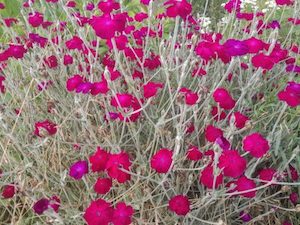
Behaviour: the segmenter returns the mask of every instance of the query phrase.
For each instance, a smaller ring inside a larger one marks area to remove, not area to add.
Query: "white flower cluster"
[[[258,8],[257,4],[257,0],[242,0],[241,3],[241,9],[243,9],[247,6],[245,5],[249,5],[253,10],[257,10]]]
[[[262,9],[262,12],[265,13],[275,8],[278,9],[280,9],[277,5],[275,0],[269,0],[265,2],[265,7],[267,8]]]

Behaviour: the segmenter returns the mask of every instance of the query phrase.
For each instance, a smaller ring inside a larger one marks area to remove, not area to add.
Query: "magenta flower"
[[[234,121],[234,125],[239,129],[241,129],[245,127],[246,123],[247,122],[249,121],[249,117],[246,116],[238,111],[239,112],[235,112],[229,117],[230,121],[233,115]]]
[[[149,82],[148,83],[143,85],[144,97],[146,98],[150,98],[156,95],[159,88],[163,88],[163,83]]]
[[[130,225],[132,221],[132,217],[134,213],[134,209],[131,206],[127,205],[123,202],[118,202],[116,205],[115,209],[114,209],[112,221],[114,225]]]
[[[48,209],[50,201],[48,199],[44,198],[43,198],[39,200],[34,204],[33,208],[34,212],[38,214],[39,215],[43,214],[45,210],[46,211]]]
[[[39,27],[43,22],[43,14],[42,14],[38,12],[33,12],[35,13],[29,13],[28,21],[29,23],[32,27]]]
[[[233,39],[228,39],[224,44],[224,46],[228,55],[233,56],[241,56],[245,55],[249,52],[249,48],[247,44],[245,42]]]
[[[263,168],[265,169],[261,169],[258,173],[258,176],[260,180],[267,182],[272,180],[275,176],[277,171],[275,169],[269,168]]]
[[[92,85],[91,92],[92,95],[97,95],[101,93],[101,94],[105,94],[109,91],[108,84],[106,80],[104,80],[102,81],[93,83]]]
[[[109,178],[98,178],[94,186],[94,191],[99,194],[105,194],[109,192],[112,186],[112,180]]]
[[[92,89],[93,88],[93,84],[90,82],[83,82],[81,83],[77,86],[75,91],[77,92],[75,93],[81,93],[85,94],[89,93]]]
[[[164,148],[162,148],[153,155],[150,161],[151,168],[155,170],[158,173],[167,173],[172,165],[173,159],[172,160],[173,153],[171,150]]]
[[[21,45],[10,44],[9,48],[7,49],[7,53],[9,57],[14,57],[12,58],[18,59],[23,58],[24,54],[28,51],[23,47],[25,46]]]
[[[173,197],[169,200],[168,206],[169,210],[176,213],[179,216],[184,216],[188,213],[190,212],[190,203],[189,198],[183,195],[177,195]]]
[[[236,150],[227,150],[223,151],[219,159],[218,167],[221,169],[223,169],[223,174],[226,176],[233,177],[231,178],[236,178],[240,176],[244,173],[246,168],[247,162]]]
[[[256,37],[252,37],[248,39],[243,41],[248,47],[248,53],[256,53],[256,54],[262,50],[264,49],[265,45],[265,43],[259,39],[255,38]]]
[[[217,106],[213,106],[211,110],[211,115],[213,116],[214,120],[218,121],[222,120],[226,118],[226,113],[224,111],[220,111]]]
[[[215,177],[214,173],[214,169],[212,165],[209,165],[203,169],[199,177],[199,182],[206,187],[210,189],[217,188],[223,183],[223,174],[221,173]],[[214,182],[215,179],[215,184]]]
[[[195,146],[191,146],[188,150],[186,155],[189,160],[196,161],[200,161],[198,160],[202,159],[203,156],[202,152],[200,152],[199,148]]]
[[[77,36],[73,36],[73,38],[65,42],[66,47],[70,50],[76,49],[79,50],[83,50],[84,43],[83,43],[82,39]]]
[[[213,95],[214,101],[218,103],[220,107],[226,110],[230,110],[230,109],[234,108],[235,104],[235,100],[231,97],[230,93],[224,88],[218,88],[214,91]]]
[[[113,98],[112,97],[111,104],[112,106],[116,107],[120,106],[120,107],[124,108],[132,106],[133,96],[130,94],[125,93],[123,94],[119,93],[115,95],[117,96]]]
[[[260,134],[258,133],[253,133],[250,135],[246,136],[243,140],[243,146],[244,150],[248,152],[254,157],[259,158],[266,154],[266,153],[270,148],[268,141]]]
[[[173,18],[179,16],[183,19],[187,19],[185,18],[190,15],[192,11],[192,5],[188,2],[185,0],[169,0],[163,4],[166,6],[167,6],[166,13],[167,16],[171,18]]]
[[[83,79],[83,77],[77,74],[68,79],[66,83],[66,87],[68,91],[74,91],[80,84],[84,82]]]
[[[11,183],[11,184],[4,185],[2,192],[2,194],[1,194],[4,199],[8,199],[14,197],[14,194],[15,196],[17,190],[15,184]]]
[[[0,93],[5,93],[5,88],[4,84],[5,78],[4,76],[0,75]]]
[[[277,5],[282,6],[286,5],[289,6],[293,5],[294,4],[294,0],[275,0]]]
[[[37,122],[35,123],[35,127],[34,134],[40,137],[46,136],[45,135],[45,131],[46,131],[48,135],[52,135],[56,134],[57,130],[57,125],[54,123],[48,120],[44,120],[44,121]]]
[[[102,0],[98,3],[98,7],[104,14],[108,14],[110,13],[114,10],[118,10],[120,8],[120,4],[117,2],[113,0]]]
[[[289,196],[289,198],[293,205],[296,206],[299,201],[299,194],[296,192],[292,192]]]
[[[296,107],[300,105],[300,83],[297,83],[293,81],[288,83],[286,87],[286,88],[278,93],[278,99],[282,101],[284,101],[291,107]]]
[[[66,54],[65,56],[64,54],[63,62],[65,66],[73,64],[73,57],[70,55]]]
[[[218,128],[213,126],[214,125],[208,125],[205,129],[205,137],[207,140],[207,141],[211,142],[215,142],[218,137],[222,137],[223,136],[223,132],[222,130]]]
[[[254,198],[256,194],[256,191],[251,189],[255,189],[256,187],[256,186],[255,182],[251,180],[244,176],[242,176],[235,182],[236,184],[236,191],[241,192],[246,192],[239,195],[246,197],[247,198]]]
[[[267,70],[271,70],[275,64],[271,57],[263,54],[264,53],[260,53],[252,57],[251,61],[254,67],[260,68],[259,67]]]
[[[58,61],[56,57],[57,56],[52,55],[44,59],[44,61],[49,68],[56,68],[58,65]]]
[[[249,222],[252,218],[250,214],[244,211],[241,211],[240,214],[240,218],[241,218],[243,222]]]
[[[86,174],[89,172],[88,166],[88,162],[84,160],[82,161],[78,161],[71,165],[69,175],[74,178],[74,179],[79,180]]]
[[[83,216],[86,221],[88,225],[107,225],[112,221],[114,210],[111,205],[111,204],[102,199],[98,199],[96,200],[91,202],[91,203],[87,209],[85,211],[84,216]]]
[[[93,2],[89,2],[88,4],[87,2],[86,9],[87,11],[91,11],[94,10],[95,6]]]
[[[93,172],[97,172],[104,171],[106,167],[106,165],[110,157],[110,153],[109,153],[103,149],[100,148],[102,147],[97,147],[97,149],[95,153],[89,157],[89,160],[91,164],[91,168]]]
[[[131,163],[129,157],[129,155],[125,152],[123,151],[117,154],[112,154],[106,164],[106,168],[108,175],[112,178],[116,179],[119,183],[123,183],[129,180],[130,180],[131,176],[126,171],[122,171],[125,170],[129,171],[130,169]]]

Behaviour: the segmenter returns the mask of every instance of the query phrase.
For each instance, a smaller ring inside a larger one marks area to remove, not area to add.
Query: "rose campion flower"
[[[109,202],[104,201],[106,200],[101,199],[97,199],[97,200],[91,202],[91,203],[89,206],[85,211],[84,216],[83,216],[88,225],[109,225],[110,222],[112,222],[114,210]]]
[[[4,199],[8,199],[14,197],[15,194],[17,190],[15,184],[11,183],[13,184],[9,184],[5,185],[2,191],[2,196]]]
[[[69,175],[74,178],[74,179],[79,180],[86,174],[89,172],[88,166],[88,162],[84,160],[80,161],[78,161],[71,165]]]
[[[74,50],[75,49],[79,50],[83,50],[84,44],[81,38],[77,36],[73,36],[71,39],[65,42],[66,47],[70,50]]]
[[[223,172],[224,176],[233,177],[231,178],[236,178],[240,176],[245,172],[247,164],[247,161],[235,150],[224,150],[219,158],[218,168],[223,169]]]
[[[296,107],[300,105],[300,83],[297,83],[293,81],[292,82],[288,82],[288,83],[284,90],[280,91],[277,96],[280,101],[284,101],[285,102],[291,107]]]
[[[5,78],[4,76],[0,75],[0,93],[5,93],[5,88],[4,84]]]
[[[245,42],[238,40],[232,39],[228,39],[224,44],[224,46],[228,55],[231,56],[241,56],[245,55],[249,52],[249,48],[247,44]]]
[[[214,120],[218,121],[222,120],[226,118],[226,114],[223,110],[222,112],[220,109],[219,110],[217,106],[213,106],[211,110],[211,115],[212,115]]]
[[[69,92],[70,90],[70,92],[75,90],[80,84],[84,82],[84,78],[81,76],[77,74],[69,78],[68,79],[66,83],[66,87]]]
[[[218,128],[213,126],[214,125],[208,125],[205,129],[205,137],[207,140],[207,141],[211,142],[215,142],[218,137],[222,137],[223,136],[223,132],[222,130]]]
[[[275,0],[277,5],[282,6],[286,5],[289,6],[293,5],[294,4],[294,0]]]
[[[50,208],[51,208],[57,213],[60,206],[60,200],[57,196],[53,196],[49,199],[46,198],[42,198],[36,202],[35,203],[33,206],[33,209],[36,214],[40,215],[44,213],[44,212]]]
[[[186,196],[182,195],[177,195],[173,197],[169,200],[168,206],[169,210],[176,213],[179,216],[184,216],[190,212],[190,202],[188,198]]]
[[[214,91],[213,95],[214,101],[218,103],[220,107],[226,110],[230,110],[230,109],[234,108],[235,104],[235,100],[231,97],[230,93],[224,88],[218,88]]]
[[[243,41],[248,47],[248,53],[254,53],[256,54],[263,50],[265,46],[265,43],[261,40],[254,37],[252,37]]]
[[[115,207],[113,214],[112,221],[114,225],[130,225],[132,222],[132,217],[134,213],[134,208],[133,210],[132,206],[127,205],[123,202],[118,202]]]
[[[105,80],[99,82],[95,82],[92,84],[91,93],[92,95],[105,94],[109,91],[108,82]]]
[[[98,178],[94,186],[94,191],[99,194],[105,194],[109,192],[112,186],[112,180],[109,178]]]
[[[52,55],[44,59],[45,64],[50,68],[52,68],[52,69],[57,67],[58,65],[58,61],[56,57],[57,56]]]
[[[66,54],[65,56],[64,54],[63,63],[65,66],[73,64],[73,57],[70,55]]]
[[[111,178],[115,179],[120,183],[124,183],[129,180],[130,180],[131,176],[126,172],[122,170],[126,170],[129,171],[130,169],[131,164],[128,153],[121,151],[120,153],[116,154],[111,154],[106,164],[105,169],[106,169],[108,174]]]
[[[270,148],[268,141],[259,133],[252,133],[244,138],[243,141],[243,149],[248,152],[254,157],[259,158],[260,158],[266,154]]]
[[[292,192],[289,196],[289,198],[293,205],[296,206],[299,201],[299,194],[296,192]]]
[[[241,211],[240,214],[240,218],[241,218],[243,222],[249,222],[252,218],[250,214],[244,211]]]
[[[49,120],[45,120],[43,121],[37,122],[35,123],[35,127],[34,134],[37,136],[42,137],[46,135],[52,135],[56,134],[57,130],[57,125]],[[46,130],[47,134],[45,132]]]
[[[255,189],[256,187],[256,186],[255,182],[251,180],[244,176],[242,176],[235,182],[236,186],[236,191],[240,192],[244,192],[245,190],[245,193],[241,193],[240,195],[247,198],[254,198],[256,195],[256,191],[251,189]]]
[[[166,11],[166,15],[171,18],[173,18],[179,16],[183,19],[187,19],[185,18],[190,15],[192,11],[192,5],[186,0],[170,0],[166,2],[163,4],[167,7]]]
[[[113,10],[117,10],[120,9],[120,4],[114,0],[101,0],[98,4],[98,9],[100,9],[104,14],[108,14],[112,12]]]
[[[105,170],[106,169],[106,165],[111,155],[111,154],[106,151],[100,147],[97,147],[97,149],[95,153],[89,157],[89,160],[91,164],[91,168],[93,172],[100,172]]]
[[[249,117],[245,116],[245,115],[238,111],[239,112],[235,112],[231,115],[230,115],[229,119],[230,121],[232,116],[233,117],[234,123],[234,124],[236,127],[236,128],[240,129],[244,128],[246,124],[249,120]]]
[[[173,154],[171,150],[164,148],[162,148],[153,155],[150,161],[151,168],[155,170],[158,173],[167,173],[169,170],[172,164],[173,160],[172,158]]]
[[[275,176],[277,171],[275,169],[271,168],[263,168],[265,169],[261,169],[258,173],[258,176],[261,181],[263,182],[267,182],[272,180]]]
[[[148,82],[148,83],[143,85],[144,97],[147,98],[147,99],[152,97],[156,95],[159,88],[163,88],[163,83],[152,82]]]
[[[223,183],[223,175],[222,173],[218,174],[215,178],[214,169],[212,165],[209,165],[203,169],[199,177],[199,180],[201,184],[210,189],[217,188]],[[215,179],[215,184],[214,182]]]
[[[253,56],[251,60],[252,63],[254,67],[260,68],[268,70],[271,70],[275,64],[272,58],[271,57],[266,55],[262,53],[260,53],[258,54]]]
[[[12,57],[16,59],[20,59],[24,57],[24,55],[27,51],[23,45],[10,44],[9,48],[7,50],[7,54],[10,56],[8,57]]]
[[[29,23],[32,27],[38,27],[43,23],[44,17],[43,19],[43,14],[42,14],[38,12],[33,12],[35,13],[29,13],[28,21]]]
[[[191,146],[188,150],[186,156],[189,160],[196,161],[200,161],[198,160],[202,159],[203,155],[198,148],[199,147],[193,146]]]

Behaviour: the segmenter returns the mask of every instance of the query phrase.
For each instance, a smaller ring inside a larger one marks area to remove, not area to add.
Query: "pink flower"
[[[236,150],[227,150],[223,151],[219,159],[218,167],[221,169],[223,169],[223,174],[226,176],[233,177],[231,178],[236,178],[240,176],[244,173],[246,168],[247,162]]]
[[[276,170],[271,168],[265,168],[260,170],[258,175],[260,180],[268,182],[269,181],[271,181],[274,177],[276,173]]]
[[[148,14],[143,12],[138,12],[140,13],[135,14],[134,18],[137,22],[141,22],[146,19],[148,18]]]
[[[230,93],[224,88],[218,88],[214,91],[213,95],[214,101],[218,103],[220,107],[226,110],[230,110],[230,109],[234,108],[235,104],[235,100],[231,97]]]
[[[223,136],[223,132],[222,130],[211,125],[208,125],[205,130],[205,137],[207,140],[207,141],[211,142],[215,142],[217,138]]]
[[[89,93],[92,89],[93,88],[93,84],[90,82],[81,82],[76,88],[76,93],[81,93],[85,94]]]
[[[292,192],[289,197],[289,198],[292,203],[292,204],[296,206],[299,200],[299,196],[297,192]]]
[[[300,83],[297,83],[293,81],[288,83],[286,87],[286,88],[278,93],[278,99],[282,101],[284,101],[291,107],[296,107],[300,105]]]
[[[55,195],[53,196],[48,200],[50,200],[49,202],[49,206],[56,212],[58,212],[60,206],[60,202],[61,202],[58,196]]]
[[[119,3],[114,1],[115,0],[102,0],[98,3],[98,7],[104,14],[108,14],[110,13],[114,10],[118,10],[120,8],[120,4]]]
[[[294,0],[275,0],[277,5],[281,6],[285,5],[290,6],[294,4]]]
[[[233,115],[234,119],[234,122],[235,126],[239,129],[241,129],[245,127],[247,121],[249,121],[249,118],[243,114],[239,112],[234,112],[229,118],[230,120]]]
[[[115,42],[116,46],[117,49],[121,51],[125,49],[127,46],[128,42],[128,38],[124,35],[120,35],[118,36],[113,38]],[[107,39],[107,46],[111,49],[113,49],[112,39]]]
[[[0,3],[0,9],[4,9],[5,8],[5,4],[4,3]]]
[[[219,145],[219,147],[223,150],[229,150],[231,146],[229,141],[223,136],[219,136],[221,137],[217,137],[215,141],[215,143]]]
[[[106,80],[104,80],[102,81],[93,83],[92,85],[91,92],[92,95],[97,95],[101,93],[101,94],[105,94],[109,91],[108,84]]]
[[[134,209],[131,206],[127,205],[123,202],[120,202],[116,204],[116,208],[114,209],[112,221],[114,225],[130,225],[132,221],[132,217],[134,213]]]
[[[28,21],[31,26],[34,27],[39,27],[43,22],[43,14],[42,14],[38,12],[33,12],[35,13],[29,13]]]
[[[48,209],[50,201],[46,198],[42,198],[36,202],[35,203],[33,206],[33,209],[36,214],[40,215],[44,213],[44,211],[46,211]]]
[[[93,16],[90,22],[90,24],[96,33],[97,36],[103,39],[110,39],[114,37],[116,33],[116,32],[120,32],[124,31],[126,22],[126,17],[122,14],[117,14],[113,16],[108,14],[105,14],[101,16]]]
[[[66,85],[67,90],[70,91],[70,92],[75,90],[80,84],[84,82],[83,79],[83,77],[77,74],[73,76],[67,80]]]
[[[21,45],[10,44],[10,46],[7,51],[8,56],[11,57],[16,58],[14,59],[19,59],[24,57],[24,54],[28,51],[23,47],[25,46]]]
[[[14,184],[12,183],[13,184],[9,184],[5,185],[2,191],[2,197],[6,199],[12,198],[15,194],[16,192],[16,188]]]
[[[104,171],[106,167],[106,165],[110,157],[110,153],[109,153],[103,149],[102,149],[99,147],[97,147],[97,151],[94,154],[89,157],[89,160],[92,165],[91,164],[91,168],[93,172],[97,172]]]
[[[240,9],[241,1],[242,0],[229,0],[225,5],[224,7],[227,12],[232,13],[234,11],[239,12],[241,8]]]
[[[186,196],[182,195],[177,195],[173,197],[169,200],[169,204],[168,206],[169,210],[170,210],[174,212],[179,216],[184,216],[188,213],[190,212],[190,204],[189,200]]]
[[[99,194],[105,194],[109,192],[112,186],[112,180],[109,178],[98,178],[94,186],[94,191]]]
[[[169,0],[163,4],[166,6],[167,6],[166,15],[171,18],[173,18],[177,16],[179,16],[183,19],[186,19],[187,16],[191,14],[192,10],[192,5],[188,2],[185,0]]]
[[[198,148],[199,147],[193,146],[191,146],[188,150],[186,155],[189,160],[196,161],[200,161],[198,160],[202,159],[203,155]]]
[[[162,148],[153,155],[150,162],[151,166],[151,168],[155,170],[158,173],[167,173],[169,170],[173,160],[172,157],[173,154],[171,150],[163,148]]]
[[[289,165],[289,173],[291,177],[291,178],[293,181],[297,181],[299,179],[299,175],[297,170],[291,165]]]
[[[44,61],[49,68],[56,68],[58,65],[58,61],[56,57],[57,56],[52,55],[44,59]]]
[[[35,123],[35,127],[34,134],[40,137],[46,136],[45,135],[45,131],[46,131],[48,135],[52,135],[56,134],[57,130],[57,125],[54,123],[48,120],[44,120],[44,121],[37,122]]]
[[[63,62],[65,66],[73,64],[73,57],[72,56],[67,54],[68,55],[64,55],[64,57]]]
[[[152,97],[156,95],[159,88],[163,88],[163,83],[149,82],[148,83],[143,85],[144,95],[145,99],[146,97],[147,99]]]
[[[252,57],[251,61],[253,65],[253,66],[258,68],[259,67],[267,70],[271,70],[273,67],[275,63],[274,62],[271,57],[263,54],[264,53],[260,53]]]
[[[208,165],[201,173],[199,177],[199,180],[201,184],[210,189],[217,188],[223,183],[223,175],[222,173],[218,174],[215,178],[214,169],[212,165]],[[215,184],[214,182],[215,180]]]
[[[96,200],[91,202],[91,203],[87,209],[85,211],[84,216],[83,216],[86,221],[88,225],[108,225],[111,221],[112,223],[113,213],[114,211],[110,203],[109,203],[102,199],[98,199]]]
[[[89,172],[88,167],[88,162],[84,160],[82,161],[78,161],[71,165],[69,175],[75,179],[78,180],[82,178],[83,176]]]
[[[66,5],[68,7],[72,8],[76,7],[76,2],[74,1],[68,1]]]
[[[92,11],[93,10],[95,6],[93,2],[89,2],[88,4],[87,2],[86,9],[88,11]]]
[[[259,39],[255,38],[256,37],[252,37],[248,39],[243,41],[248,47],[248,53],[256,53],[256,54],[260,51],[264,49],[265,45],[265,43]]]
[[[245,42],[233,39],[228,39],[224,44],[224,46],[228,55],[231,56],[241,56],[245,55],[249,52],[249,48],[247,44]]]
[[[240,195],[245,197],[248,198],[254,198],[256,194],[256,192],[255,190],[251,191],[249,191],[256,188],[256,186],[255,182],[251,180],[244,176],[242,176],[235,182],[236,186],[236,191],[240,192],[244,192],[245,190],[245,193],[241,193]],[[246,192],[247,191],[249,192]]]
[[[123,93],[125,94],[118,93],[117,92],[116,97],[112,98],[111,103],[112,106],[116,107],[120,107],[124,108],[132,106],[133,96],[131,94]]]
[[[243,211],[241,211],[240,214],[240,218],[241,218],[243,222],[249,222],[252,218],[250,214]]]
[[[5,81],[5,77],[1,75],[0,76],[0,93],[5,93],[5,87],[3,82]]]
[[[243,146],[244,150],[248,152],[254,157],[259,158],[266,154],[266,153],[270,148],[268,141],[260,134],[258,133],[253,133],[250,135],[246,136],[243,140]]]
[[[112,154],[106,164],[106,167],[105,167],[110,177],[116,179],[119,183],[123,183],[129,180],[130,180],[131,176],[126,171],[122,171],[125,170],[129,171],[130,169],[131,163],[129,159],[129,155],[125,152],[123,151],[117,154]]]
[[[76,49],[79,50],[83,50],[84,44],[82,40],[82,39],[77,36],[73,36],[73,38],[65,42],[66,47],[70,50]]]

